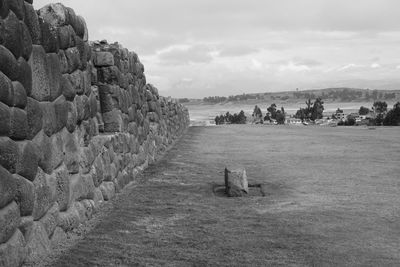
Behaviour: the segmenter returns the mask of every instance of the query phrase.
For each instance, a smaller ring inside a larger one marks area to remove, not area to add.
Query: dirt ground
[[[113,201],[107,204],[91,223],[69,240],[72,248],[62,247],[57,254],[46,261],[49,266],[400,266],[400,128],[378,128],[372,131],[366,128],[262,126],[231,126],[216,127],[191,127],[182,139],[157,163],[149,167],[144,174],[140,183],[130,185]],[[214,185],[223,183],[223,171],[225,167],[245,167],[250,182],[265,184],[266,196],[253,196],[242,198],[228,198],[215,195],[212,189]]]

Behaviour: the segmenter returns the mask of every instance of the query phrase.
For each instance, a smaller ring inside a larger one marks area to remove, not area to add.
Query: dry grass
[[[379,128],[373,131],[362,128],[341,128],[250,126],[231,126],[219,127],[192,127],[181,141],[158,163],[148,169],[144,175],[145,183],[128,187],[98,219],[98,224],[81,240],[60,258],[51,263],[52,266],[277,266],[400,266],[400,141],[400,128]],[[266,183],[265,197],[258,196],[234,199],[215,196],[212,189],[215,183],[223,183],[222,169],[226,166],[245,166],[250,183]]]

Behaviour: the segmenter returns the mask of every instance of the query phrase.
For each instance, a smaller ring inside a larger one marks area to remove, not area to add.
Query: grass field
[[[400,266],[400,128],[379,128],[375,130],[359,127],[301,127],[248,125],[244,126],[231,125],[218,127],[191,127],[185,135],[167,155],[145,172],[142,183],[131,185],[96,218],[97,223],[89,233],[50,265],[61,266],[233,266]],[[266,184],[267,195],[263,197],[226,198],[213,195],[212,184],[223,183],[223,170],[225,166],[246,168],[249,181]]]

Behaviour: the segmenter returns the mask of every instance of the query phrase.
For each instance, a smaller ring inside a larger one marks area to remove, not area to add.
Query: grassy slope
[[[123,265],[221,266],[312,265],[344,265],[375,266],[400,265],[400,182],[399,178],[400,168],[400,128],[380,128],[372,131],[362,128],[349,128],[245,126],[229,126],[202,128],[192,127],[181,141],[157,164],[149,168],[144,175],[145,183],[127,188],[98,219],[99,224],[68,252],[51,264],[52,266]],[[211,189],[213,183],[223,183],[222,171],[225,165],[246,167],[250,181],[267,183],[269,189],[266,197],[231,199],[214,196]]]

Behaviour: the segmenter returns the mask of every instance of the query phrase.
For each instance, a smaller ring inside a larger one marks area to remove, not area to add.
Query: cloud
[[[211,54],[212,50],[208,47],[204,45],[195,45],[193,46],[182,46],[174,47],[170,48],[165,51],[159,53],[158,56],[159,59],[162,64],[175,65],[185,65],[193,63],[206,63],[210,62],[214,59]]]
[[[381,65],[377,63],[373,63],[373,65],[372,63],[370,67],[374,69],[379,68],[381,68]]]
[[[248,55],[256,53],[260,51],[260,49],[244,45],[230,45],[222,47],[218,54],[218,56],[223,57],[235,57]]]

